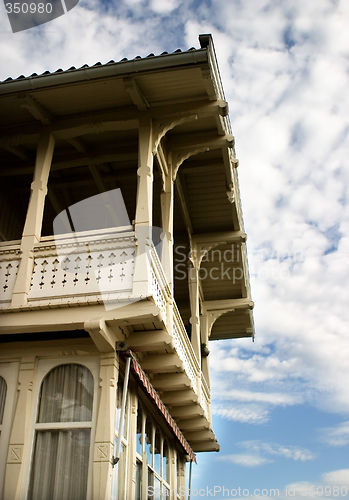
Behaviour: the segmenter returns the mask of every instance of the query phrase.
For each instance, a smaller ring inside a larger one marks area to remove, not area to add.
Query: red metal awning
[[[147,392],[153,400],[160,411],[163,415],[166,421],[177,438],[185,451],[192,461],[196,463],[196,458],[195,454],[181,432],[173,418],[171,416],[167,408],[164,404],[154,388],[150,382],[147,376],[135,358],[131,351],[127,351],[126,356],[131,356],[131,366],[133,370],[137,375]]]

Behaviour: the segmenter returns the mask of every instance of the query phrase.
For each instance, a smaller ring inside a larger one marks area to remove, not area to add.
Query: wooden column
[[[135,230],[137,242],[137,253],[135,262],[133,294],[143,298],[149,295],[150,278],[149,259],[149,253],[152,234],[152,216],[153,194],[153,152],[152,123],[150,119],[144,121],[140,121],[139,134],[138,168],[137,172],[138,178],[136,207],[135,222]]]
[[[208,329],[209,327],[208,322],[208,318],[206,314],[200,316],[201,336],[201,342],[206,344],[208,348],[208,344],[209,338],[209,333]],[[208,386],[209,389],[210,387],[209,362],[209,356],[203,356],[201,362],[201,366],[202,372]]]
[[[174,184],[172,178],[172,170],[170,165],[168,175],[165,176],[164,181],[164,189],[160,196],[161,206],[161,218],[162,228],[166,236],[166,237],[163,241],[162,256],[161,260],[165,275],[169,284],[172,295],[173,295],[173,223],[174,201]]]
[[[116,398],[118,375],[118,369],[116,357],[116,352],[101,354],[101,358],[100,373],[99,377],[100,381],[100,393],[98,396],[99,402],[95,435],[93,470],[92,498],[95,500],[108,500],[111,498],[113,470],[112,466],[112,462],[114,454],[115,421]]]
[[[200,326],[200,320],[199,297],[199,271],[197,267],[190,264],[188,268],[188,280],[190,301],[191,313],[190,322],[192,326],[191,331],[191,342],[200,367],[201,365],[201,349]]]
[[[27,487],[27,481],[25,481],[25,474],[27,470],[27,463],[31,461],[30,452],[31,446],[29,446],[28,437],[31,437],[32,401],[32,393],[35,370],[35,356],[21,358],[18,380],[18,392],[15,407],[16,409],[12,426],[9,444],[9,448],[7,460],[3,500],[19,500],[25,497],[23,486]]]
[[[47,184],[53,155],[55,140],[51,133],[46,131],[41,134],[38,145],[33,181],[31,185],[31,192],[27,214],[21,242],[21,260],[13,292],[12,301],[12,307],[19,307],[26,304],[30,286],[34,260],[34,247],[40,240],[45,199],[47,192]]]

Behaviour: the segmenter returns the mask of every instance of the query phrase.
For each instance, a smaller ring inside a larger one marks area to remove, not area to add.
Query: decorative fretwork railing
[[[134,262],[136,246],[133,231],[123,228],[118,231],[107,230],[89,231],[72,235],[60,235],[55,238],[51,237],[42,238],[40,242],[34,249],[34,265],[28,298],[29,302],[46,299],[53,301],[61,301],[68,297],[81,298],[85,297],[107,301],[113,298],[117,294],[132,294]]]
[[[200,367],[192,346],[190,342],[181,317],[178,308],[174,302],[173,309],[173,334],[176,350],[180,358],[184,364],[184,368],[189,379],[191,380],[194,391],[197,395],[199,393],[198,380],[200,373]]]
[[[201,380],[201,400],[200,402],[205,414],[206,418],[210,421],[211,421],[211,405],[210,394],[210,390],[204,376],[202,373]]]
[[[11,302],[13,290],[17,274],[20,261],[20,241],[14,241],[1,243],[0,244],[0,308],[5,306],[7,307]]]

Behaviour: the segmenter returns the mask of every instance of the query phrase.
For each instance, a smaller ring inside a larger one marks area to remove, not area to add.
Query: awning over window
[[[164,405],[156,391],[150,382],[147,376],[137,361],[130,350],[125,354],[131,356],[131,366],[134,373],[136,373],[142,384],[161,412],[185,451],[192,461],[196,462],[196,457],[188,442],[186,440],[165,405]]]

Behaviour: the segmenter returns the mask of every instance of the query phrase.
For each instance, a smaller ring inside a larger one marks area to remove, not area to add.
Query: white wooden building
[[[211,35],[200,35],[200,48],[110,63],[6,80],[0,84],[0,494],[1,500],[88,500],[186,498],[185,465],[199,452],[220,450],[212,426],[208,341],[254,336],[251,300],[234,143]],[[101,205],[106,217],[99,217]]]

